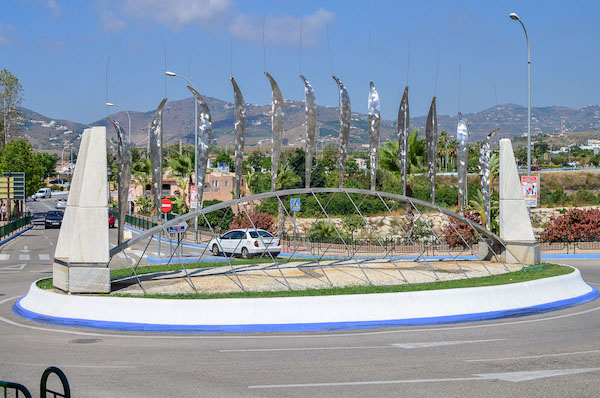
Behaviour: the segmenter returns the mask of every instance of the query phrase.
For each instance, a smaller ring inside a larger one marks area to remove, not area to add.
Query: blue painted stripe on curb
[[[541,257],[543,259],[596,259],[600,258],[600,253],[584,253],[582,254],[542,254]]]
[[[581,296],[534,306],[505,310],[480,313],[435,317],[390,320],[318,323],[292,324],[261,324],[239,325],[169,325],[103,321],[54,317],[38,314],[25,309],[20,304],[22,297],[13,305],[12,310],[16,315],[33,321],[60,326],[117,331],[157,333],[262,333],[291,332],[321,332],[359,330],[388,327],[420,326],[474,322],[541,314],[587,303],[599,299],[600,293],[591,285],[592,291]]]
[[[30,226],[8,237],[1,241],[0,242],[0,246],[1,246],[13,239],[19,236],[29,230],[33,228],[33,225],[30,225]]]

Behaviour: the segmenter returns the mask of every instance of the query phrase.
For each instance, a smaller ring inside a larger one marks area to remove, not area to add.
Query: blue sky
[[[229,81],[230,57],[230,31],[233,38],[232,71],[248,103],[266,104],[270,102],[270,86],[264,74],[262,27],[265,20],[267,69],[278,82],[285,98],[303,100],[304,92],[300,78],[299,47],[300,24],[303,20],[302,73],[312,82],[319,105],[337,105],[338,93],[332,78],[326,31],[328,25],[334,73],[347,85],[354,111],[366,113],[369,79],[373,79],[380,94],[383,118],[394,119],[407,78],[407,59],[409,36],[411,45],[409,78],[411,115],[425,115],[435,90],[436,68],[439,53],[439,71],[437,89],[438,114],[455,114],[458,110],[458,68],[462,67],[461,112],[475,112],[495,105],[494,80],[496,84],[498,103],[526,104],[526,47],[523,31],[519,23],[508,18],[510,12],[517,12],[527,26],[532,48],[532,101],[534,106],[561,105],[577,108],[599,103],[600,81],[599,66],[600,4],[593,1],[400,1],[198,0],[4,0],[0,20],[0,68],[6,68],[19,77],[25,89],[24,106],[50,117],[89,123],[106,115],[105,70],[110,55],[108,79],[109,100],[131,110],[146,111],[154,109],[165,95],[163,38],[167,46],[167,69],[186,75],[191,54],[190,78],[202,94],[231,101],[234,95]],[[190,96],[181,79],[169,78],[167,88],[169,101]],[[371,35],[371,53],[369,57],[369,31]]]

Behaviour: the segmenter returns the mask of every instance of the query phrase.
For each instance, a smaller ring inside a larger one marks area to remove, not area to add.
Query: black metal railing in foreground
[[[21,218],[17,219],[2,226],[0,226],[0,240],[30,225],[31,223],[31,217],[32,216],[28,215]]]
[[[157,225],[157,224],[146,218],[134,216],[132,215],[126,215],[126,221],[125,219],[126,224],[128,224],[136,228],[143,230],[147,230]]]
[[[71,398],[70,386],[64,372],[57,367],[51,366],[44,371],[40,381],[40,398],[48,398],[50,393],[54,398],[58,397],[67,398]],[[32,398],[32,395],[26,387],[18,383],[10,382],[0,381],[0,388],[3,388],[4,397],[13,396],[17,397],[22,396],[26,398]],[[61,393],[53,390],[48,389],[47,385],[48,383],[48,379],[51,374],[55,374],[58,378],[62,386],[63,390]]]

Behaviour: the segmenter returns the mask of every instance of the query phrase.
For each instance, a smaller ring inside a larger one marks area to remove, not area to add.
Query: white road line
[[[529,359],[533,359],[551,357],[558,357],[563,356],[578,355],[594,353],[600,353],[600,349],[596,350],[573,352],[561,353],[553,354],[533,355],[529,356],[509,357],[499,358],[477,359],[466,360],[466,362],[482,362],[499,361],[514,360]]]
[[[581,368],[579,369],[541,370],[517,372],[496,373],[482,374],[474,374],[473,377],[451,378],[425,379],[392,380],[372,381],[340,382],[318,383],[292,384],[266,385],[247,386],[250,389],[296,388],[311,387],[329,387],[352,386],[402,384],[428,383],[472,381],[478,381],[497,380],[511,382],[519,382],[559,376],[596,372],[600,371],[600,368]]]
[[[10,258],[10,254],[0,254],[0,261],[6,261]]]
[[[39,254],[39,259],[43,261],[49,261],[50,259],[50,258],[49,254]]]
[[[0,267],[0,271],[12,271],[10,272],[18,271],[22,270],[25,266],[27,264],[15,264],[17,265],[12,265],[1,268]]]
[[[229,352],[265,352],[300,351],[317,351],[340,350],[374,349],[384,349],[397,348],[408,349],[427,348],[453,345],[479,343],[499,341],[503,341],[506,339],[489,339],[487,340],[450,341],[427,342],[417,343],[403,343],[379,346],[346,346],[324,347],[310,347],[288,348],[270,348],[248,349],[228,349],[220,350],[218,351],[224,353]]]
[[[60,365],[53,365],[60,368],[64,367],[65,368],[136,368],[136,366],[130,365],[76,365],[62,364]],[[0,362],[0,365],[11,365],[30,366],[34,366],[47,367],[49,364],[32,363],[8,362]]]
[[[19,256],[19,261],[29,261],[30,259],[30,255],[26,254],[22,254],[20,255]]]

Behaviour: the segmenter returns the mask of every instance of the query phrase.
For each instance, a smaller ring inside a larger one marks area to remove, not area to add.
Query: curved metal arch
[[[300,188],[271,192],[267,192],[215,204],[174,218],[162,224],[152,228],[115,247],[110,250],[111,257],[138,242],[159,233],[161,229],[210,213],[214,211],[224,209],[236,205],[269,198],[303,194],[320,193],[330,193],[361,194],[374,196],[378,196],[410,203],[414,206],[420,206],[438,211],[451,218],[455,219],[471,226],[482,235],[503,246],[507,245],[501,238],[484,227],[475,223],[459,214],[433,204],[420,200],[402,195],[383,192],[359,189],[339,188]]]

